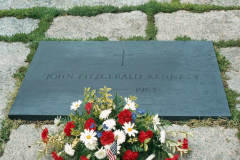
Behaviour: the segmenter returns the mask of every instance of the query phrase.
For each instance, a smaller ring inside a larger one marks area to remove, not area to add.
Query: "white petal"
[[[155,154],[151,154],[146,160],[153,160],[155,158]]]

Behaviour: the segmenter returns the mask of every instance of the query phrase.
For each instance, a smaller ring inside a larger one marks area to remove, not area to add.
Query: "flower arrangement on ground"
[[[75,111],[66,119],[56,118],[54,122],[60,128],[58,132],[52,135],[49,133],[46,127],[42,132],[42,139],[38,144],[43,144],[44,148],[43,150],[39,150],[42,156],[47,153],[51,153],[54,160],[72,159],[89,160],[95,160],[99,159],[112,160],[118,159],[129,160],[151,160],[155,159],[176,160],[185,153],[189,153],[188,140],[189,133],[181,131],[166,131],[165,126],[169,124],[169,121],[160,120],[158,114],[152,115],[139,108],[135,102],[137,98],[133,96],[126,98],[122,98],[116,94],[115,98],[111,99],[110,88],[105,87],[99,89],[100,97],[96,97],[96,91],[86,87],[84,92],[85,98],[83,101],[79,100],[71,104],[70,109]],[[174,136],[181,136],[184,140],[174,141]]]

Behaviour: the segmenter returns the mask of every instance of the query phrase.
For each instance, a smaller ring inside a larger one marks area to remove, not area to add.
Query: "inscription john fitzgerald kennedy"
[[[70,79],[89,80],[97,80],[101,79],[118,80],[122,80],[126,79],[132,80],[145,79],[152,80],[156,79],[160,79],[165,80],[163,79],[170,80],[196,80],[200,77],[199,76],[198,74],[169,74],[165,73],[153,74],[75,74],[69,73],[61,74],[57,73],[57,74],[52,73],[48,73],[45,79],[48,80],[66,79]]]

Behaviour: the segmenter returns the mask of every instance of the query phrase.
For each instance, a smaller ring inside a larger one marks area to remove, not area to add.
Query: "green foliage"
[[[240,47],[240,39],[236,40],[230,40],[226,41],[222,40],[219,41],[214,43],[216,46],[220,48],[221,46],[221,48],[232,47]]]
[[[171,3],[176,3],[180,4],[180,0],[172,0]]]
[[[20,67],[14,75],[14,78],[21,82],[24,78],[28,68],[27,66],[24,66]]]
[[[158,129],[152,129],[154,124],[153,116],[157,122],[159,118],[149,114],[138,114],[135,110],[124,110],[124,106],[128,105],[126,104],[120,96],[116,94],[115,98],[113,100],[109,97],[113,96],[109,93],[111,90],[111,88],[104,87],[99,89],[99,97],[96,96],[97,92],[96,90],[91,90],[90,87],[84,89],[84,95],[85,97],[81,106],[85,106],[85,104],[90,103],[92,104],[91,110],[87,114],[85,107],[78,107],[75,112],[70,115],[70,119],[67,121],[73,121],[75,126],[71,131],[71,136],[66,136],[63,129],[54,135],[48,134],[48,139],[46,144],[42,140],[36,143],[44,145],[44,149],[39,151],[41,155],[48,153],[54,150],[58,153],[60,153],[63,158],[68,158],[68,155],[64,151],[64,144],[68,143],[74,148],[75,152],[74,157],[87,156],[92,158],[90,159],[94,159],[94,154],[97,150],[97,148],[90,150],[84,142],[83,139],[87,140],[89,136],[93,136],[97,139],[92,143],[97,143],[99,149],[103,147],[102,142],[104,140],[100,138],[96,138],[96,135],[92,135],[94,131],[98,132],[102,132],[102,136],[107,133],[104,127],[103,123],[105,119],[101,118],[100,114],[108,108],[111,112],[108,116],[108,120],[115,119],[116,125],[115,124],[111,130],[113,132],[116,130],[123,129],[123,127],[118,121],[118,116],[121,112],[125,114],[126,118],[134,114],[137,116],[134,119],[135,123],[130,122],[131,127],[124,130],[130,132],[136,132],[132,130],[138,131],[134,137],[130,136],[126,133],[126,138],[121,145],[120,154],[117,154],[118,158],[122,157],[124,153],[128,150],[137,151],[140,158],[148,156],[153,153],[158,153],[161,155],[165,155],[165,151],[164,148],[168,148],[165,144],[161,144],[159,140],[160,133],[165,124],[156,124]],[[89,130],[85,130],[86,122],[91,118],[95,121],[90,124],[97,128],[90,134]],[[172,146],[181,147],[183,144],[170,139],[176,135],[172,135],[165,139]],[[137,99],[135,96],[129,96],[129,99],[133,101]],[[187,138],[188,132],[181,132],[185,134],[183,137]],[[61,123],[67,124],[66,119],[61,121]],[[141,140],[139,140],[138,135],[141,134]],[[185,153],[187,153],[189,149],[185,149]],[[176,151],[171,151],[169,153],[173,153]],[[112,137],[112,141],[114,141],[114,137]],[[123,125],[127,128],[126,124]],[[121,110],[117,109],[121,108]],[[178,131],[179,133],[182,131]]]
[[[75,149],[75,151],[76,155],[74,156],[79,157],[85,155],[87,155],[91,153],[92,152],[88,152],[90,151],[86,148],[84,144],[79,142],[78,144],[77,142],[77,145]]]
[[[132,36],[134,37],[126,38],[121,37],[117,40],[122,41],[143,41],[148,40],[144,37],[138,36]]]
[[[227,97],[228,102],[232,116],[232,118],[230,122],[234,124],[232,125],[238,126],[238,132],[236,136],[240,139],[240,111],[236,109],[237,99],[236,101],[237,97],[240,97],[240,94],[235,91],[232,90],[228,88],[225,88],[225,90]]]
[[[0,36],[0,41],[11,42],[20,42],[27,43],[28,41],[28,35],[23,33],[19,33],[12,36],[13,37],[4,36]]]
[[[117,108],[121,108],[119,107],[123,106],[124,101],[123,101],[122,97],[119,96],[117,92],[113,100],[114,105],[115,104]]]
[[[179,6],[174,4],[164,3],[159,3],[155,1],[150,1],[150,2],[136,7],[137,9],[142,11],[149,15],[153,15],[160,12],[170,13],[173,12],[180,10]]]
[[[106,41],[110,40],[106,37],[103,36],[99,36],[95,38],[90,38],[85,41]]]
[[[177,41],[191,41],[191,38],[185,35],[186,36],[178,36],[174,39]]]
[[[9,140],[9,138],[10,132],[13,126],[13,122],[12,121],[8,119],[4,119],[1,124],[2,126],[1,130],[0,131],[0,145],[1,143],[0,150],[0,156],[2,155],[4,146],[4,143]]]
[[[236,98],[240,96],[237,92],[232,90],[228,88],[225,88],[225,90],[227,97],[228,102],[230,109],[232,112],[232,120],[238,122],[240,125],[240,111],[237,111],[235,105],[236,107],[237,101],[236,99],[238,99]]]
[[[154,15],[155,14],[161,12],[166,13],[170,13],[175,12],[180,10],[184,10],[188,11],[195,12],[199,13],[208,12],[212,10],[229,10],[240,9],[240,7],[232,6],[234,7],[226,7],[210,5],[206,5],[190,4],[182,4],[180,3],[176,0],[173,1],[173,2],[169,4],[167,3],[161,3],[154,1],[150,1],[150,2],[140,6],[137,6],[136,8],[148,14]]]
[[[65,12],[64,11],[59,9],[54,8],[42,7],[32,7],[34,8],[24,9],[19,9],[1,10],[0,13],[0,18],[5,17],[15,17],[21,19],[28,17],[30,18],[37,19],[46,19],[46,16],[52,16],[57,17],[55,16],[61,15]]]
[[[33,58],[39,44],[39,43],[35,41],[36,42],[32,42],[29,47],[30,47],[30,54],[28,54],[27,59],[26,61],[29,62],[31,62]]]
[[[230,66],[230,62],[226,59],[226,57],[220,54],[220,50],[216,48],[215,49],[216,55],[220,71],[223,73],[225,73],[229,67]]]
[[[146,34],[147,34],[146,40],[156,40],[157,30],[157,28],[154,23],[155,23],[154,15],[152,14],[148,14],[147,17],[148,22],[146,30]]]
[[[240,7],[224,7],[208,5],[185,4],[181,4],[178,0],[175,0],[170,3],[160,3],[155,1],[151,1],[145,4],[137,6],[124,6],[120,8],[112,6],[96,6],[92,7],[86,6],[75,7],[70,9],[66,11],[60,9],[43,7],[36,7],[28,9],[18,9],[4,10],[0,11],[0,17],[12,16],[19,18],[25,18],[27,17],[41,20],[39,26],[36,30],[29,34],[17,34],[11,37],[4,36],[0,36],[0,41],[13,42],[21,42],[26,43],[30,41],[40,41],[46,39],[44,34],[49,27],[54,17],[59,16],[67,15],[82,16],[93,16],[104,13],[117,13],[128,12],[138,10],[145,12],[147,14],[148,24],[146,30],[147,36],[146,38],[134,37],[125,40],[156,40],[157,29],[154,23],[154,14],[161,12],[170,13],[175,12],[179,10],[187,10],[193,12],[205,12],[213,10],[227,10],[240,9]],[[217,46],[239,46],[239,40],[235,41],[231,41],[223,42],[224,41],[217,42]],[[101,37],[99,37],[98,38],[90,39],[88,40],[95,40],[104,41],[109,39]],[[121,41],[125,39],[120,38]]]
[[[28,9],[20,9],[0,10],[0,17],[16,17],[22,19],[27,17],[40,20],[39,27],[35,30],[29,34],[17,34],[13,36],[9,37],[5,36],[0,36],[0,41],[11,42],[21,42],[25,43],[35,41],[40,41],[46,39],[44,34],[49,27],[54,17],[67,15],[80,16],[95,16],[99,14],[106,13],[117,13],[128,12],[132,11],[137,10],[147,13],[148,24],[146,30],[147,35],[146,38],[140,38],[135,37],[125,40],[156,40],[157,29],[154,23],[154,15],[159,12],[170,13],[175,12],[181,10],[185,10],[193,12],[200,12],[198,13],[207,12],[213,10],[227,10],[240,9],[240,7],[225,7],[209,5],[186,4],[182,4],[177,0],[173,0],[172,3],[160,3],[155,1],[151,1],[145,4],[137,6],[124,6],[120,8],[112,6],[96,6],[92,7],[86,6],[81,6],[72,8],[66,11],[60,9],[43,7],[36,7]],[[220,41],[215,44],[218,46],[224,47],[231,46],[240,46],[239,40],[232,40],[228,41]],[[88,39],[91,40],[107,40],[107,38],[99,37],[100,38]]]

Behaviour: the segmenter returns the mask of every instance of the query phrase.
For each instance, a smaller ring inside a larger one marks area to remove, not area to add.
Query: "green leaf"
[[[118,107],[119,107],[123,104],[123,100],[122,99],[118,94],[117,92],[113,100],[114,104]]]
[[[91,154],[87,155],[87,158],[90,159],[91,158]]]
[[[146,144],[144,144],[144,150],[147,151],[148,149],[148,145]]]
[[[144,144],[148,144],[146,143],[150,142],[151,138],[147,138],[149,139],[145,139]]]
[[[98,128],[98,132],[99,131],[103,128],[101,124]]]

